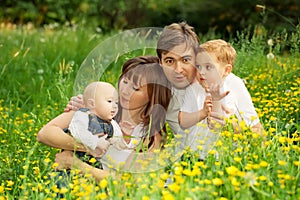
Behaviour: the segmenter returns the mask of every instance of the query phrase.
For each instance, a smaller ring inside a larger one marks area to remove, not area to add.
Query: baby
[[[117,123],[113,119],[116,115],[118,111],[118,94],[116,89],[110,84],[106,82],[91,82],[85,89],[83,96],[84,105],[87,106],[76,111],[69,126],[69,130],[72,136],[87,147],[92,155],[99,157],[105,153],[108,148],[110,144],[110,140],[113,136],[115,131],[121,131]]]

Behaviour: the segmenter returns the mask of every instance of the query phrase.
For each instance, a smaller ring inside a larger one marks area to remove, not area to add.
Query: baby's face
[[[107,121],[111,121],[116,115],[118,111],[118,94],[115,88],[111,87],[100,87],[102,88],[97,88],[95,96],[95,114],[102,119]]]
[[[225,72],[225,68],[222,63],[218,63],[217,60],[216,56],[212,53],[203,52],[199,52],[197,55],[196,60],[196,64],[199,73],[197,77],[198,81],[202,84],[202,87],[205,83],[209,87],[216,84],[222,84],[223,80],[222,81],[222,77],[224,77]]]

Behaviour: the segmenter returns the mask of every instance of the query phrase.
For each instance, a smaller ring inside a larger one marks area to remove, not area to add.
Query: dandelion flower
[[[267,54],[267,59],[271,60],[275,58],[274,54],[271,52]]]

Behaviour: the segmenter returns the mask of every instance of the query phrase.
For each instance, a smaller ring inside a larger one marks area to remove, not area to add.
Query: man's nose
[[[175,71],[179,73],[183,70],[183,65],[182,67],[183,63],[181,61],[177,61],[176,63],[175,61]]]

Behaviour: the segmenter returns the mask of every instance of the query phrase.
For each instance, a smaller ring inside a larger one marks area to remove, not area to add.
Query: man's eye
[[[164,61],[168,64],[172,64],[173,62],[173,60],[171,59],[167,59]]]
[[[189,63],[191,60],[191,58],[184,58],[183,61],[183,63]]]

